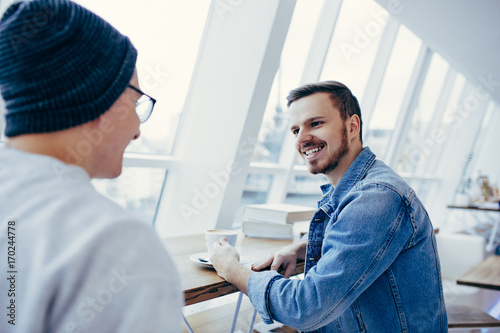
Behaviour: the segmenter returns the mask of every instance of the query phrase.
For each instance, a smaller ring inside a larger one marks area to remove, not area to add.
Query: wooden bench
[[[462,305],[448,305],[447,308],[448,324],[448,328],[451,329],[467,328],[471,329],[476,328],[487,328],[500,327],[500,320],[498,320],[482,310],[475,307]]]

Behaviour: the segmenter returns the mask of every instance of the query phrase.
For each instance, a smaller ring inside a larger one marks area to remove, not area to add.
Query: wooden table
[[[203,234],[169,238],[162,239],[164,244],[172,256],[177,267],[185,295],[185,305],[190,305],[232,293],[237,292],[237,288],[220,278],[213,268],[193,262],[189,258],[192,254],[206,251]],[[248,267],[253,262],[293,242],[285,240],[271,240],[245,237],[240,233],[236,246],[241,256],[249,259]],[[449,309],[449,328],[478,327],[500,327],[500,322],[480,310],[474,312],[467,308]],[[494,285],[493,289],[500,289],[500,271],[500,256],[496,256],[488,259],[495,262],[492,266],[489,262],[482,262],[486,267],[481,270],[486,280],[479,285],[477,277],[468,278],[469,272],[457,283],[485,287]],[[294,274],[302,274],[304,267],[304,262],[298,262]],[[495,271],[490,267],[497,267]]]
[[[463,209],[474,210],[483,211],[500,212],[500,208],[485,208],[477,206],[469,206],[451,205],[446,206],[449,208]]]
[[[190,260],[190,256],[195,253],[206,252],[205,240],[203,234],[197,234],[195,235],[168,238],[162,239],[163,243],[172,256],[181,279],[181,283],[185,294],[185,305],[189,305],[208,300],[221,296],[230,294],[239,291],[236,287],[219,277],[216,272],[212,267],[196,263]],[[239,233],[236,248],[240,254],[240,257],[249,259],[249,262],[244,265],[250,267],[252,263],[275,251],[293,242],[289,240],[274,240],[254,238],[249,238]],[[299,274],[303,272],[304,268],[304,262],[299,262],[293,274]]]
[[[476,211],[491,212],[500,212],[500,208],[484,208],[476,206],[465,206],[451,205],[446,206],[449,208],[458,209],[463,209]],[[497,219],[493,226],[486,248],[487,252],[488,251],[492,250],[494,245],[497,232],[500,223],[500,219]]]
[[[500,256],[494,255],[489,257],[477,265],[468,270],[464,275],[457,280],[457,284],[466,285],[496,290],[500,290]]]

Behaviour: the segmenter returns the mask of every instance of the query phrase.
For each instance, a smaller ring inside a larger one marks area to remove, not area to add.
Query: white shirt
[[[42,155],[31,154],[0,146],[0,268],[0,332],[94,332],[181,332],[183,298],[177,273],[173,263],[153,228],[95,191],[86,172],[80,167],[67,165],[56,159]],[[9,245],[16,255],[8,259]],[[13,317],[11,304],[15,305]]]

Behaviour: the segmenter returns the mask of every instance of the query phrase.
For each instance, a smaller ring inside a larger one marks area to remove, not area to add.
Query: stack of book
[[[246,205],[244,212],[244,220],[242,224],[242,230],[245,235],[249,237],[280,239],[293,239],[294,235],[294,225],[298,222],[306,221],[309,222],[317,208],[286,204],[259,204],[257,205]]]

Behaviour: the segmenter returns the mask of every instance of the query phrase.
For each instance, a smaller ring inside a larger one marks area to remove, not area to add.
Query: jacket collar
[[[360,180],[364,178],[367,172],[373,164],[377,156],[371,151],[369,147],[365,147],[358,155],[343,176],[336,187],[330,184],[325,184],[320,187],[323,193],[323,198],[328,196],[333,203],[339,202]]]

